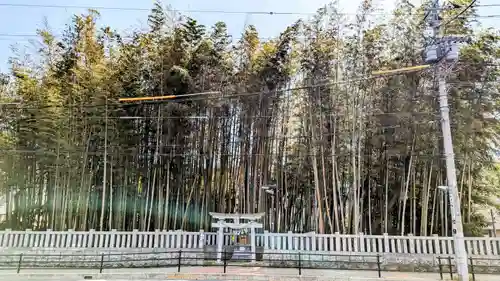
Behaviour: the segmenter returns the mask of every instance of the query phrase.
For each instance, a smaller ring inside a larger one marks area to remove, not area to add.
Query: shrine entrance
[[[256,237],[255,233],[257,228],[263,228],[263,224],[256,221],[261,219],[265,213],[245,214],[234,213],[236,214],[215,213],[209,213],[216,222],[212,223],[212,227],[217,228],[217,262],[221,262],[224,243],[224,229],[227,228],[231,233],[231,243],[233,247],[233,251],[232,258],[235,259],[255,261],[257,248],[256,245]]]

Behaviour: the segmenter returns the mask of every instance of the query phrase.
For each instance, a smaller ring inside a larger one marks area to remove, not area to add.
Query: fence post
[[[358,238],[359,242],[359,246],[358,251],[363,252],[365,252],[365,242],[364,233],[362,232],[360,232]]]
[[[159,229],[155,229],[153,245],[154,249],[157,249],[159,247],[160,243],[160,231]],[[162,247],[163,249],[163,245],[161,245]]]
[[[359,250],[359,235],[355,234],[353,235],[355,235],[353,241],[353,250],[356,252],[360,251]]]
[[[182,231],[180,230],[176,230],[176,248],[182,249],[181,248],[183,247],[182,242],[183,242]]]
[[[137,229],[133,229],[132,232],[132,248],[140,248],[143,246],[141,245],[138,246],[137,241],[138,241],[137,237],[138,239],[138,231]]]
[[[200,232],[198,244],[198,248],[203,249],[204,249],[205,241],[205,234],[203,229],[201,229]]]
[[[434,251],[433,253],[437,255],[441,255],[441,247],[439,238],[440,237],[436,234],[431,235],[433,236],[434,246]]]
[[[472,280],[475,281],[475,276],[474,267],[473,258],[471,257],[469,257],[470,263],[471,272],[472,276]]]
[[[88,247],[91,248],[98,248],[98,246],[97,241],[94,246],[94,240],[95,236],[94,238],[95,231],[94,229],[90,229],[88,233]]]
[[[413,235],[414,234],[410,233],[408,234],[409,246],[409,253],[413,254],[416,253],[415,248],[416,240]]]
[[[299,251],[298,256],[298,265],[299,275],[301,275],[302,271],[301,258],[301,254]]]
[[[287,246],[284,247],[284,249],[279,249],[282,250],[293,250],[293,237],[294,237],[292,232],[290,231],[288,231],[287,234]]]
[[[378,273],[378,277],[381,278],[381,267],[380,254],[377,254],[377,265]]]
[[[341,243],[340,234],[339,232],[335,232],[335,251],[337,252],[341,252],[342,250]]]
[[[310,238],[311,236],[311,245],[312,249],[310,250],[314,251],[317,251],[317,242],[316,244],[317,240],[317,237],[315,232],[312,232]]]
[[[442,268],[441,257],[438,256],[437,258],[438,260],[438,265],[440,277],[441,280],[443,280],[443,273]]]
[[[44,234],[43,241],[43,245],[41,241],[41,243],[40,244],[44,246],[43,247],[47,248],[51,247],[51,234],[52,230],[51,229],[47,229]]]
[[[116,248],[115,245],[117,238],[116,240],[117,232],[116,234],[117,230],[116,229],[112,229],[110,232],[109,237],[110,237],[109,241],[109,245],[108,248]]]
[[[452,265],[451,256],[448,256],[448,265],[450,273],[450,276],[453,281],[453,272]]]
[[[182,250],[179,250],[178,257],[178,272],[180,272],[181,268],[182,252]]]
[[[390,252],[389,243],[389,238],[388,233],[384,233],[383,236],[384,251],[385,253],[389,253]]]
[[[486,253],[484,254],[488,256],[491,255],[492,255],[491,244],[491,238],[487,235],[484,236],[485,239],[484,240]],[[480,239],[479,241],[481,241]]]
[[[18,264],[17,271],[18,275],[20,273],[21,265],[22,265],[23,253],[21,253],[19,259]]]
[[[68,232],[66,237],[66,241],[65,243],[66,247],[77,248],[78,248],[78,243],[77,245],[78,240],[77,239],[79,238],[75,237],[78,235],[74,235],[73,231],[75,230],[71,229],[68,229],[67,232]]]
[[[4,241],[6,242],[0,242],[0,246],[6,248],[12,246],[11,240],[12,240],[10,232],[11,232],[11,229],[5,229],[4,232]]]
[[[28,248],[34,247],[31,242],[31,238],[33,237],[31,232],[33,231],[30,229],[26,229],[24,235],[23,239],[22,244],[23,247]]]
[[[103,271],[104,257],[104,253],[101,254],[100,269],[100,273],[104,272]]]
[[[269,249],[269,232],[266,230],[265,229],[263,236],[264,241],[263,246],[264,244],[264,249],[267,249],[265,250]]]

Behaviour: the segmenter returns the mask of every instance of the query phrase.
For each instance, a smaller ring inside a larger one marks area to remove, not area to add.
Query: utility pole
[[[447,186],[445,188],[449,197],[452,223],[452,233],[454,238],[455,256],[455,262],[458,275],[460,281],[468,281],[469,279],[467,254],[464,239],[460,200],[457,187],[456,171],[450,122],[447,90],[446,81],[447,74],[459,58],[458,43],[465,41],[462,37],[448,36],[443,37],[441,33],[441,25],[439,13],[441,9],[440,7],[439,0],[433,0],[430,10],[428,10],[428,15],[427,20],[431,29],[431,36],[424,52],[424,58],[426,62],[435,64],[438,83],[439,101],[441,117],[441,125],[443,138],[444,154],[446,161]]]

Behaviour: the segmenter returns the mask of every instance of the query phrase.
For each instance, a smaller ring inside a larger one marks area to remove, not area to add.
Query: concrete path
[[[177,268],[132,269],[112,269],[104,270],[103,274],[99,274],[98,270],[88,269],[84,270],[64,269],[23,269],[18,275],[15,270],[0,270],[0,280],[18,281],[25,280],[39,280],[84,281],[83,276],[92,276],[92,280],[211,280],[327,280],[358,280],[356,281],[373,280],[414,281],[440,281],[439,273],[384,272],[381,273],[382,279],[378,279],[378,273],[374,271],[334,270],[306,269],[302,270],[301,278],[299,278],[297,269],[253,267],[227,267],[227,273],[224,275],[222,267],[182,267],[180,273],[177,273]],[[476,277],[476,281],[496,281],[500,280],[500,275],[478,275]],[[448,280],[451,278],[448,273],[443,279]]]

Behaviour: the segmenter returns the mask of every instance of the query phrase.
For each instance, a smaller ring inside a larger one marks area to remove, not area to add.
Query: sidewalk
[[[437,273],[389,272],[381,272],[382,278],[378,279],[378,273],[374,271],[334,270],[304,269],[299,277],[297,269],[272,268],[250,267],[228,267],[225,275],[222,267],[182,267],[179,274],[176,268],[130,269],[114,269],[104,270],[103,274],[99,274],[98,270],[89,269],[85,270],[77,269],[60,270],[52,269],[24,269],[18,274],[13,270],[4,270],[0,271],[0,279],[16,281],[27,280],[40,280],[83,281],[85,276],[92,276],[92,280],[188,280],[253,280],[272,281],[285,280],[289,281],[298,280],[310,281],[337,280],[341,281],[346,280],[358,281],[381,280],[408,281],[439,281],[441,276]],[[476,277],[476,281],[496,281],[500,280],[500,275],[478,275]],[[445,280],[449,280],[451,276],[448,274],[443,276]]]

